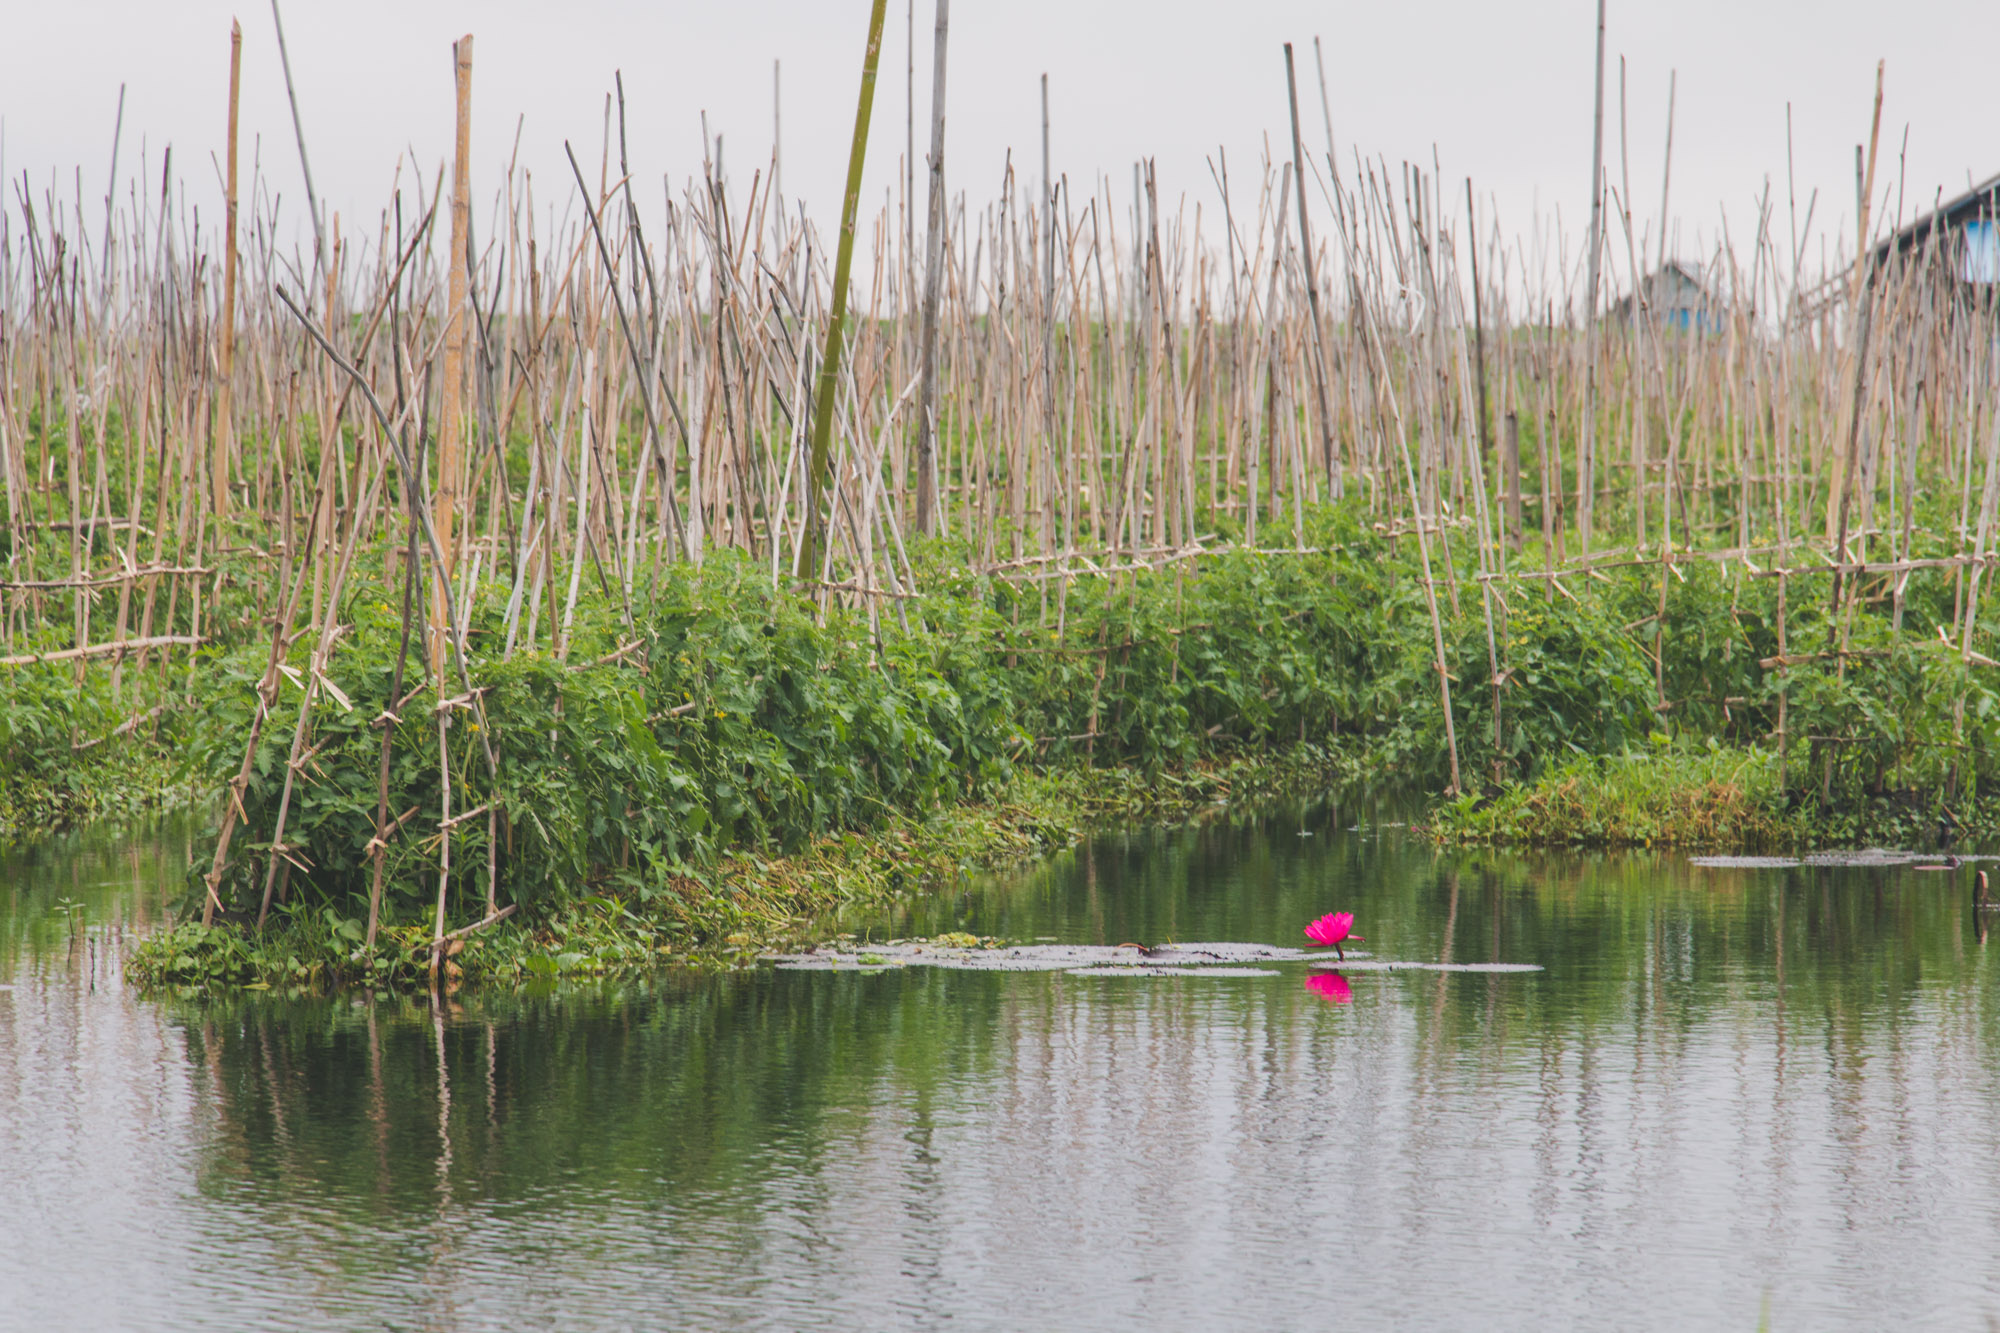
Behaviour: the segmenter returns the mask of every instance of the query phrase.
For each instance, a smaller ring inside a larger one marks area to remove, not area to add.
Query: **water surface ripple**
[[[1923,875],[1900,863],[1697,867],[1680,858],[1440,855],[1346,806],[1105,838],[1048,866],[854,927],[865,940],[956,931],[1078,946],[1213,940],[1293,947],[1313,915],[1351,909],[1377,960],[1535,965],[1543,971],[1384,970],[1281,957],[1234,976],[936,970],[773,971],[463,997],[442,1007],[376,997],[138,998],[123,983],[119,960],[134,936],[158,925],[188,850],[182,828],[59,838],[0,862],[0,1328],[969,1328],[1502,1327],[1968,1327],[2000,1312],[2000,1002],[1964,871]]]

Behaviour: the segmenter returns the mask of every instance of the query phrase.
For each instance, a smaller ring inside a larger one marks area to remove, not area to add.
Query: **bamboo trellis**
[[[1664,221],[1639,222],[1614,190],[1602,292],[1587,289],[1578,248],[1556,231],[1510,234],[1470,188],[1414,165],[1296,150],[1234,174],[1219,149],[1208,180],[1170,185],[1135,163],[1130,202],[1111,178],[1024,182],[1009,160],[988,202],[960,185],[941,195],[935,261],[906,196],[864,220],[838,395],[820,567],[800,567],[809,524],[807,417],[830,300],[828,238],[774,187],[776,158],[745,181],[706,159],[654,199],[627,167],[622,107],[593,164],[551,183],[514,164],[498,182],[401,163],[391,205],[369,224],[288,239],[270,180],[252,170],[232,238],[198,215],[170,160],[149,161],[101,219],[57,182],[15,181],[0,217],[0,478],[7,556],[0,578],[0,665],[51,660],[170,680],[194,646],[250,628],[216,622],[224,577],[249,580],[279,649],[310,631],[322,678],[357,550],[382,549],[390,597],[413,559],[431,581],[432,671],[449,677],[473,605],[505,606],[502,651],[566,654],[579,596],[605,596],[628,618],[661,565],[735,549],[819,600],[898,609],[923,590],[909,551],[927,526],[984,574],[1058,589],[1077,576],[1156,565],[1236,546],[1300,549],[1314,507],[1337,501],[1423,546],[1428,590],[1450,602],[1520,583],[1551,590],[1585,566],[1721,558],[1789,578],[1816,569],[1891,578],[1898,620],[1909,579],[1931,569],[1965,582],[1954,637],[1969,662],[1980,574],[1993,559],[2000,492],[1999,345],[1985,292],[1958,282],[1948,236],[1875,256],[1867,228],[1809,268],[1811,218],[1780,235],[1767,193],[1750,228],[1699,259],[1709,303],[1678,329],[1647,310],[1646,255],[1667,256]],[[1957,494],[1951,558],[1916,558],[1919,492]],[[934,427],[935,504],[921,500],[924,422]]]

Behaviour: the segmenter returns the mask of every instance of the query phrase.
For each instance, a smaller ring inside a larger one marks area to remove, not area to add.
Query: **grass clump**
[[[1094,827],[1143,819],[1185,821],[1237,801],[1350,782],[1360,771],[1355,750],[1306,744],[1267,756],[1243,756],[1148,774],[1132,768],[1091,769],[1075,764],[1015,776],[993,799],[898,812],[868,832],[851,830],[823,835],[786,854],[741,849],[673,878],[668,892],[645,905],[603,892],[542,911],[522,927],[474,934],[452,945],[440,979],[448,989],[475,982],[515,983],[612,974],[655,966],[666,959],[712,967],[752,959],[762,949],[812,938],[822,925],[847,913],[944,890],[972,873],[1033,859],[1070,846]],[[190,917],[140,943],[129,968],[142,986],[188,992],[244,989],[318,990],[354,986],[403,991],[428,986],[429,928],[411,919],[382,932],[374,948],[365,948],[362,922],[330,906],[293,903],[278,911],[262,932],[229,922],[206,928]]]
[[[1793,845],[1803,827],[1787,809],[1779,783],[1777,755],[1757,747],[1699,749],[1672,746],[1617,755],[1576,757],[1527,781],[1507,783],[1490,794],[1464,796],[1438,805],[1424,827],[1436,840],[1446,843],[1560,846],[1603,848],[1659,847],[1757,851]]]

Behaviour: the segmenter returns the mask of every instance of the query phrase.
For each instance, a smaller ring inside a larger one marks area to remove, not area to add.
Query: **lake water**
[[[60,838],[0,861],[0,1328],[1021,1328],[1986,1326],[2000,1310],[2000,977],[1968,906],[1968,869],[1700,869],[1677,857],[1517,857],[1434,852],[1357,803],[1101,839],[1051,864],[856,929],[879,936],[952,930],[1080,943],[1222,940],[1296,944],[1310,916],[1348,908],[1377,959],[1542,964],[1542,973],[1349,972],[1337,986],[1291,964],[1269,977],[1111,977],[899,969],[866,974],[770,971],[467,996],[448,1004],[255,996],[212,1002],[140,999],[122,983],[120,953],[160,919],[187,853],[181,830]]]

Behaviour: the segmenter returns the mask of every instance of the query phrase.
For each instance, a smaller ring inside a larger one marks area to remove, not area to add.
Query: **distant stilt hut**
[[[1961,294],[1990,302],[2000,281],[2000,174],[1949,200],[1941,202],[1930,212],[1903,227],[1875,246],[1872,255],[1879,270],[1894,261],[1919,262],[1962,289]]]
[[[1648,317],[1661,328],[1696,333],[1717,332],[1723,327],[1723,311],[1700,271],[1677,260],[1668,260],[1656,271],[1643,279],[1637,292],[1626,296],[1611,308],[1611,317],[1629,322]]]

